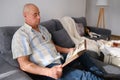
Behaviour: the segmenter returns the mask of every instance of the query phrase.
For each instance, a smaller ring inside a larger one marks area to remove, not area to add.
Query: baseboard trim
[[[116,35],[111,35],[111,40],[120,40],[120,36]]]

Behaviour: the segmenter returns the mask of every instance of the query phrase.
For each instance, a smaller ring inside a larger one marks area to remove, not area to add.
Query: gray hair
[[[24,5],[23,12],[24,13],[29,11],[31,6],[38,7],[34,4],[32,3],[28,3]]]

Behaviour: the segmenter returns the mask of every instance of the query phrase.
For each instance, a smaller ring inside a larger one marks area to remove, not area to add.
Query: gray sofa
[[[1,65],[0,70],[0,80],[33,80],[31,78],[22,71],[19,69],[19,65],[18,65],[17,61],[12,59],[11,46],[11,40],[14,33],[18,28],[19,27],[6,26],[8,27],[0,27],[0,67]]]
[[[18,65],[17,61],[12,59],[11,45],[11,41],[12,37],[15,32],[20,26],[2,26],[4,27],[0,27],[0,67],[1,65],[0,70],[0,80],[32,80],[32,78],[31,78],[24,72],[19,69],[19,65]],[[65,47],[74,47],[74,44],[66,32],[63,28],[59,21],[54,19],[46,21],[45,21],[40,24],[44,26],[45,26],[52,35],[52,38],[55,43],[55,44]],[[99,38],[99,39],[103,38],[101,39],[110,39],[111,31],[106,29],[102,29],[93,27],[90,27],[91,29],[92,31],[100,34],[104,36],[104,37]],[[87,26],[87,25],[85,17],[82,17],[78,18],[72,18],[74,19],[76,23],[84,23],[82,24],[86,27],[88,27],[90,26]],[[95,58],[93,59],[98,60],[100,58],[95,52],[89,51],[89,53],[91,53],[92,58]],[[50,80],[52,79],[47,77],[47,79],[45,78],[41,79],[44,80]],[[62,34],[64,33],[64,35],[62,35],[62,40],[60,39],[61,37],[57,36]],[[63,41],[67,39],[67,42]],[[44,77],[46,76],[42,76],[40,77]],[[86,37],[88,37],[87,35]],[[61,41],[58,41],[59,40]]]

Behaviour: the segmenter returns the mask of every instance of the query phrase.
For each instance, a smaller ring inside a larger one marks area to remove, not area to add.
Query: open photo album
[[[81,43],[75,47],[75,49],[73,51],[69,52],[67,56],[64,64],[63,63],[63,67],[64,67],[68,64],[73,61],[80,56],[86,51],[86,40],[82,40],[84,41],[81,41]]]

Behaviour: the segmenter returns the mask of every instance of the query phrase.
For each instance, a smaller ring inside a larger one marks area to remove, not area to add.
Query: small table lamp
[[[101,27],[105,28],[105,24],[104,13],[104,7],[108,5],[108,0],[97,0],[96,4],[99,8],[100,7],[98,19],[97,23],[97,27]]]

